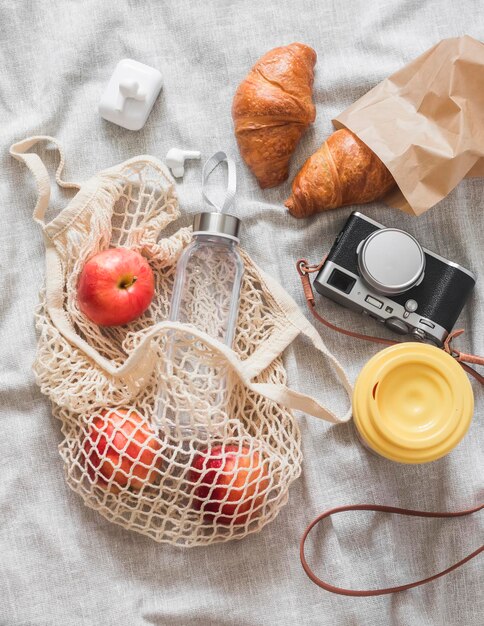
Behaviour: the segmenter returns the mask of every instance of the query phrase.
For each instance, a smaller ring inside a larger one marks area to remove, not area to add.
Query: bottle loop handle
[[[235,162],[223,151],[218,151],[205,162],[202,172],[202,194],[205,201],[221,213],[225,212],[232,203],[236,194],[236,173]],[[224,199],[220,205],[210,198],[206,189],[206,184],[212,172],[223,162],[227,162],[227,182]]]

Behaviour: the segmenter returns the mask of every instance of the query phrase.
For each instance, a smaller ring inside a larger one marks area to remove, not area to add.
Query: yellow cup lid
[[[464,371],[455,359],[440,349],[426,344],[409,342],[395,345],[380,351],[364,366],[356,382],[353,397],[353,418],[358,431],[369,447],[382,456],[403,463],[422,463],[435,460],[445,455],[458,444],[468,429],[473,415],[474,401],[471,385]]]

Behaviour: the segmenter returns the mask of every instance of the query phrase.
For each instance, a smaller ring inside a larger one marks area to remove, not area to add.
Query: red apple
[[[114,326],[128,323],[139,317],[148,307],[152,300],[154,292],[154,278],[153,273],[146,259],[137,252],[126,248],[112,248],[101,252],[89,259],[83,268],[78,281],[77,294],[79,308],[91,321],[102,326]]]
[[[215,519],[216,523],[225,525],[236,524],[244,524],[258,513],[257,508],[262,502],[264,497],[263,493],[269,485],[267,465],[262,463],[259,453],[245,446],[231,445],[218,445],[201,452],[196,455],[192,463],[189,478],[192,482],[196,483],[194,504],[197,509],[202,511],[207,519]]]
[[[146,484],[155,484],[157,477],[157,470],[161,467],[162,459],[158,453],[162,446],[160,440],[154,432],[137,411],[117,408],[119,409],[104,410],[92,420],[87,436],[83,443],[83,450],[85,458],[85,464],[89,477],[93,483],[117,494],[121,488],[128,486],[134,490],[139,490]]]

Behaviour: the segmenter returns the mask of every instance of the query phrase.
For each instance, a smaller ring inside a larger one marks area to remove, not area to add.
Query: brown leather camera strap
[[[334,514],[349,511],[362,511],[381,512],[407,516],[438,518],[452,518],[466,516],[484,509],[484,503],[467,510],[451,512],[429,512],[379,505],[362,504],[338,507],[327,511],[316,517],[307,527],[300,542],[300,557],[303,568],[309,578],[318,586],[330,592],[342,595],[358,597],[385,595],[410,589],[432,581],[447,574],[461,566],[484,551],[484,544],[463,559],[442,571],[427,578],[394,587],[366,590],[355,590],[338,587],[330,584],[317,577],[308,564],[305,554],[305,543],[310,532],[318,523]]]
[[[380,337],[358,333],[340,327],[332,323],[320,315],[315,307],[315,301],[314,294],[309,274],[319,271],[322,267],[326,259],[325,256],[318,265],[311,265],[304,259],[299,259],[296,263],[296,267],[301,280],[302,286],[309,310],[317,320],[332,330],[351,337],[386,345],[393,345],[400,342]],[[484,357],[465,353],[458,350],[451,346],[452,340],[465,332],[462,328],[451,332],[445,341],[443,349],[457,360],[466,372],[474,377],[480,384],[484,384],[484,377],[474,369],[467,364],[468,363],[484,366]]]

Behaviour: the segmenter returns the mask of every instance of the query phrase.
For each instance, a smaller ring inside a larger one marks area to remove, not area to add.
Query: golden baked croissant
[[[392,175],[376,154],[348,129],[341,129],[333,133],[328,139],[305,163],[293,181],[291,197],[284,203],[292,215],[299,218],[306,217],[318,212],[347,205],[371,202],[384,196],[395,184]]]
[[[313,70],[316,60],[316,53],[312,48],[300,43],[294,43],[273,49],[260,58],[236,91],[233,102],[232,109],[236,137],[242,157],[256,177],[261,188],[273,187],[283,182],[288,176],[290,158],[299,140],[308,126],[315,118],[315,108],[312,100]]]

